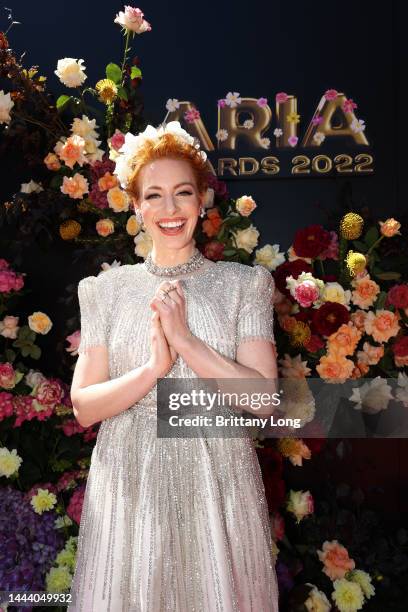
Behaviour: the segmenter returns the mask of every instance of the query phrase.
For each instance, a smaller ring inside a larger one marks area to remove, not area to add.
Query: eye
[[[160,197],[158,193],[154,193],[149,195],[145,198],[147,199],[150,199],[156,196]]]
[[[192,192],[187,190],[185,190],[183,191],[178,193],[177,195],[187,194],[188,195],[192,195]]]

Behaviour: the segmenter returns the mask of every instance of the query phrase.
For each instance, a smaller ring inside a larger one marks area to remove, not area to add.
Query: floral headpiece
[[[172,121],[165,125],[161,125],[157,128],[149,124],[145,130],[137,135],[128,132],[125,136],[125,141],[119,150],[116,159],[116,165],[114,173],[118,178],[122,188],[126,189],[129,183],[132,172],[132,161],[135,157],[139,149],[143,147],[147,140],[153,140],[158,139],[166,133],[171,133],[181,140],[189,144],[195,148],[200,150],[200,145],[197,140],[181,127],[180,122],[176,121]],[[205,161],[208,155],[203,151],[198,152]]]

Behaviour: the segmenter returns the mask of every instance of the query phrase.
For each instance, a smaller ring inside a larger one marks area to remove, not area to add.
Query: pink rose
[[[7,363],[0,363],[0,386],[4,389],[11,389],[15,387],[15,372],[13,367],[11,363],[5,362]]]
[[[288,94],[287,94],[284,92],[278,92],[280,93],[276,94],[276,98],[275,98],[277,103],[282,103],[286,102],[288,98]]]
[[[314,282],[310,281],[304,281],[295,288],[294,292],[294,296],[296,300],[302,307],[307,308],[312,306],[314,302],[318,300],[320,293],[318,286]]]
[[[120,11],[116,16],[113,23],[117,23],[129,31],[135,32],[136,34],[140,34],[151,30],[151,24],[144,19],[144,14],[139,8],[135,8],[130,6],[125,6],[125,12]]]
[[[20,290],[24,285],[23,275],[18,275],[13,271],[9,269],[0,270],[0,293],[7,293],[13,290],[16,291]]]
[[[0,335],[7,338],[16,339],[17,337],[19,317],[12,316],[8,314],[0,323]]]
[[[120,130],[116,129],[115,132],[109,141],[112,148],[117,151],[121,148],[125,141],[125,136]]]
[[[337,97],[338,93],[337,90],[333,89],[329,89],[324,93],[326,100],[331,101],[329,100],[333,100]]]
[[[262,97],[257,100],[257,105],[261,107],[263,107],[267,106],[267,98],[263,97]]]

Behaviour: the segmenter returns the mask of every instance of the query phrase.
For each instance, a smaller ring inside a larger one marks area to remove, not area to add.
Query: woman
[[[71,392],[74,414],[81,425],[88,426],[101,421],[85,491],[78,541],[77,562],[71,592],[74,599],[69,611],[200,612],[278,612],[278,596],[274,553],[260,468],[251,437],[233,438],[157,438],[157,379],[165,377],[236,378],[276,378],[276,364],[272,326],[273,278],[263,266],[250,267],[234,262],[214,262],[204,257],[195,245],[194,231],[205,202],[208,171],[205,154],[176,121],[156,130],[151,125],[139,137],[128,134],[116,163],[116,172],[152,239],[152,249],[143,264],[124,265],[81,280],[78,289],[81,312],[81,339]]]

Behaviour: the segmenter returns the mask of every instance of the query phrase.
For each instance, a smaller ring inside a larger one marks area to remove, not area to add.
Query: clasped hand
[[[182,342],[192,335],[188,327],[186,317],[186,306],[184,293],[180,281],[163,281],[156,290],[154,297],[150,303],[150,307],[153,311],[151,332],[152,360],[155,368],[164,376],[178,357],[178,350]]]

